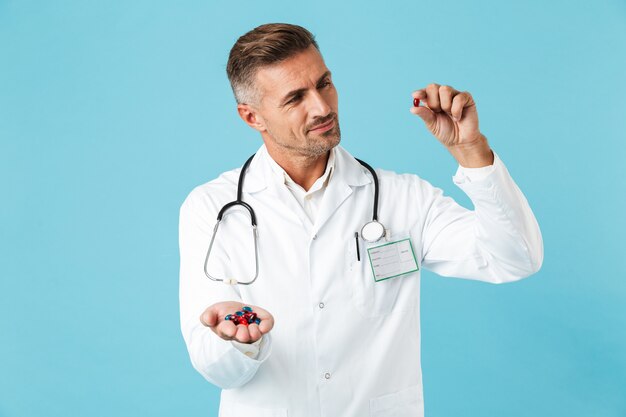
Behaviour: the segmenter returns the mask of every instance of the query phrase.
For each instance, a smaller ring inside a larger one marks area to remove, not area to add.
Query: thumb
[[[423,120],[426,125],[431,131],[436,122],[436,115],[432,110],[427,107],[423,106],[417,107],[411,107],[410,112],[418,116]]]

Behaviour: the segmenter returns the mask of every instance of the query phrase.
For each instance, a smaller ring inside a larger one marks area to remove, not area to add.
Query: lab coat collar
[[[344,183],[350,186],[362,186],[370,183],[373,181],[367,173],[366,175],[367,170],[349,153],[342,147],[338,145],[336,148],[335,158],[335,168],[334,179],[330,181],[336,180]]]
[[[372,182],[371,178],[365,173],[366,169],[350,154],[342,147],[338,145],[335,149],[335,163],[333,175],[328,184],[339,183],[349,186],[362,186]],[[250,165],[246,174],[244,182],[243,190],[248,193],[253,193],[261,191],[268,187],[269,182],[275,180],[271,166],[270,156],[265,146],[266,145],[262,145],[257,152]]]

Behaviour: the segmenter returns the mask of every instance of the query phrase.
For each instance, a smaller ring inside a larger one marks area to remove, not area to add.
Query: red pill
[[[416,98],[414,98],[413,103],[414,107],[419,107],[420,103],[420,99]]]

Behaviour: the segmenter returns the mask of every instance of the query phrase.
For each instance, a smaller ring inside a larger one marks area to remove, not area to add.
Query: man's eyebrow
[[[286,94],[283,98],[281,102],[282,104],[280,105],[284,105],[288,100],[297,95],[299,95],[303,93],[308,89],[305,88],[301,88],[299,89],[293,90]],[[316,86],[318,86],[323,80],[331,75],[331,71],[327,70],[316,82]]]

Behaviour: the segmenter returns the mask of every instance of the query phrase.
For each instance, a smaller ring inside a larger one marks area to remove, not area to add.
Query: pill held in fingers
[[[419,107],[420,105],[420,99],[418,98],[414,98],[413,101],[413,106],[415,107]]]

